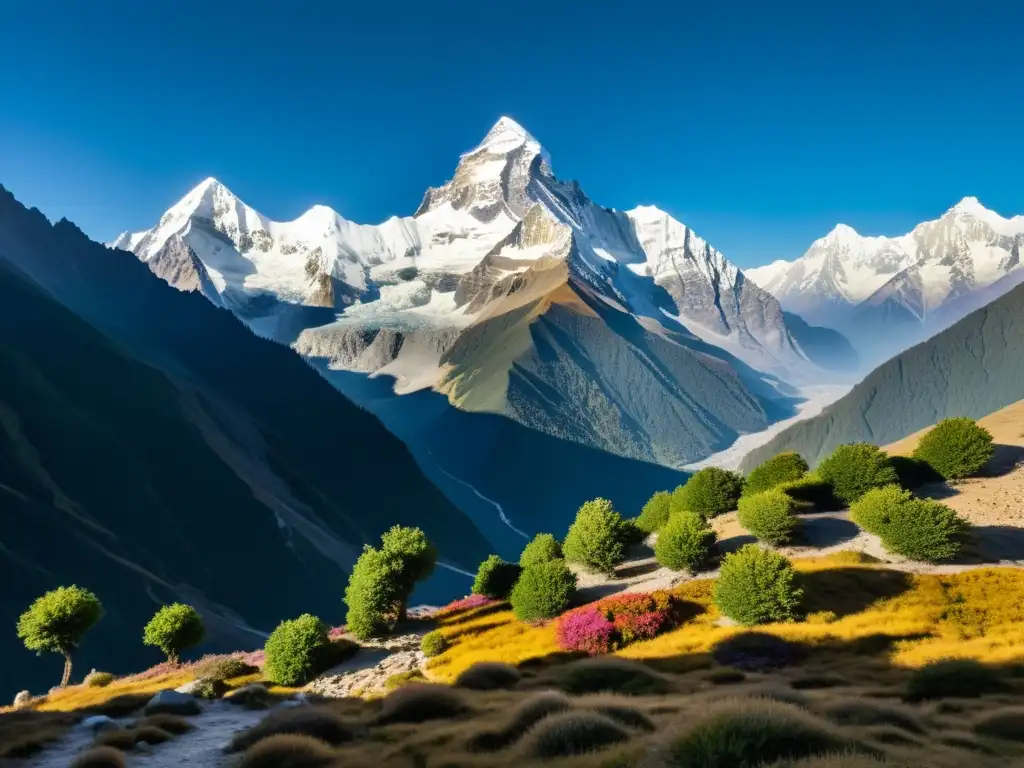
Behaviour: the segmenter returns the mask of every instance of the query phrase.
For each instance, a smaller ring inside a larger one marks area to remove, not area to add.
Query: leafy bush
[[[480,564],[471,592],[499,600],[507,599],[522,569],[518,564],[505,562],[499,555],[491,555]]]
[[[898,485],[893,484],[871,489],[865,493],[862,497],[851,505],[850,509],[851,519],[864,530],[872,534],[880,536],[894,513],[913,498],[912,494]]]
[[[840,445],[834,452],[821,463],[817,470],[820,477],[831,484],[837,497],[849,506],[870,489],[897,483],[898,477],[886,453],[876,446],[865,443]]]
[[[649,593],[628,593],[612,596],[573,610],[560,617],[556,624],[556,636],[559,647],[565,650],[584,652],[595,655],[618,649],[638,640],[649,639],[671,626],[677,606],[676,600],[668,592],[661,591]]]
[[[297,734],[280,734],[263,739],[250,749],[234,764],[236,768],[315,768],[319,766],[328,766],[335,762],[337,756],[331,746],[318,738]]]
[[[947,418],[937,423],[935,427],[922,437],[913,453],[914,457],[925,462],[944,478],[950,480],[960,479],[977,474],[991,458],[994,452],[992,434],[969,417]]]
[[[223,681],[253,674],[260,670],[256,667],[247,663],[240,658],[233,656],[216,658],[209,662],[199,665],[196,670],[196,676]]]
[[[455,686],[472,690],[490,690],[509,689],[513,688],[518,684],[522,677],[518,670],[507,664],[499,662],[477,662],[459,674],[455,681]]]
[[[421,640],[421,651],[429,658],[435,657],[441,654],[447,649],[448,645],[447,640],[441,632],[436,630],[426,633]]]
[[[809,472],[800,479],[780,484],[777,489],[784,492],[797,503],[799,509],[806,511],[833,511],[843,506],[843,502],[837,498],[831,483],[825,480],[816,472]]]
[[[377,717],[378,724],[399,723],[419,723],[437,719],[449,719],[460,715],[469,709],[460,691],[446,685],[436,684],[420,684],[416,683],[403,686],[388,694],[382,701]]]
[[[222,680],[211,678],[201,678],[196,680],[192,688],[192,695],[201,698],[210,700],[222,698],[229,689],[226,683]]]
[[[636,520],[623,518],[620,534],[619,538],[624,547],[628,549],[630,547],[644,542],[648,534],[638,526]]]
[[[738,623],[746,625],[793,620],[799,608],[804,591],[795,585],[796,573],[786,558],[772,551],[761,549],[757,544],[749,544],[726,556],[714,589],[714,602],[721,612]]]
[[[178,663],[182,650],[199,644],[205,636],[205,630],[201,616],[192,606],[177,603],[160,608],[144,628],[143,643],[149,646],[154,646],[163,651],[171,663]]]
[[[846,749],[854,746],[835,726],[796,707],[782,702],[751,699],[721,702],[667,743],[665,765],[705,766],[709,768],[750,768],[784,760]]]
[[[539,722],[527,735],[523,744],[524,754],[543,759],[572,756],[592,752],[608,746],[628,740],[630,736],[629,732],[613,720],[596,712],[578,711],[570,711],[559,714],[555,714]]]
[[[398,592],[398,620],[404,620],[407,603],[417,583],[429,577],[436,565],[437,555],[435,548],[421,529],[395,525],[381,536],[381,551],[387,556],[398,560],[400,566],[397,586]]]
[[[879,536],[882,544],[889,551],[909,559],[930,562],[938,562],[955,557],[961,550],[970,524],[949,507],[934,500],[911,499],[900,504],[889,517]]]
[[[738,522],[759,540],[771,545],[779,545],[789,541],[798,522],[794,514],[796,505],[792,498],[780,489],[773,489],[739,499]]]
[[[645,504],[640,514],[636,519],[636,525],[643,531],[648,534],[658,531],[669,519],[671,495],[668,491],[657,491]]]
[[[578,563],[591,570],[608,575],[614,575],[615,568],[624,558],[624,542],[623,519],[608,500],[599,498],[584,503],[578,511],[575,520],[569,529],[563,545],[563,551],[567,560]]]
[[[397,620],[400,597],[401,564],[398,559],[391,557],[382,551],[366,545],[354,566],[344,596],[347,607],[346,624],[360,640],[387,634]]]
[[[805,459],[795,452],[786,452],[769,459],[751,471],[747,477],[743,491],[743,495],[752,495],[775,488],[783,484],[800,480],[807,473],[809,468]]]
[[[740,474],[715,467],[707,467],[695,473],[674,497],[672,507],[673,512],[684,510],[694,512],[705,518],[710,518],[735,509],[743,490],[744,480]]]
[[[539,533],[526,546],[520,556],[519,565],[524,569],[532,565],[539,563],[563,558],[562,547],[556,538],[551,533]]]
[[[318,618],[309,614],[304,614],[296,619],[281,622],[266,641],[265,648],[266,659],[263,670],[269,680],[279,685],[294,686],[306,683],[322,670],[330,654],[330,641],[327,635],[327,626]]]
[[[310,737],[326,744],[339,745],[352,740],[354,736],[352,728],[335,712],[325,707],[309,706],[276,709],[250,727],[235,734],[226,751],[235,752],[246,750],[263,740],[282,735],[298,735]]]
[[[897,474],[899,485],[908,489],[917,489],[927,484],[941,482],[944,478],[925,461],[913,457],[897,456],[890,456],[890,462]]]
[[[696,572],[709,560],[713,546],[717,540],[717,535],[705,519],[696,513],[684,511],[673,515],[660,530],[654,549],[656,561],[662,566],[677,571]]]
[[[85,677],[83,684],[89,687],[106,687],[115,680],[115,676],[112,673],[106,672],[93,671]]]
[[[908,683],[905,699],[912,702],[935,699],[950,698],[977,698],[983,695],[1008,691],[1010,687],[999,676],[994,670],[974,660],[968,659],[938,661],[915,670]]]
[[[517,618],[523,621],[534,621],[553,618],[567,609],[576,593],[577,578],[563,560],[551,560],[530,566],[525,569],[516,583],[510,595],[510,603]]]
[[[17,626],[17,634],[27,648],[40,654],[45,651],[64,655],[65,663],[61,686],[66,686],[70,678],[72,668],[71,655],[80,644],[87,632],[99,621],[103,614],[102,604],[92,592],[74,585],[52,590],[34,601],[30,607],[20,616]]]
[[[614,656],[607,656],[578,661],[565,666],[560,681],[561,688],[570,694],[579,695],[590,693],[612,692],[624,695],[650,695],[666,693],[671,690],[671,685],[666,679],[642,663]]]

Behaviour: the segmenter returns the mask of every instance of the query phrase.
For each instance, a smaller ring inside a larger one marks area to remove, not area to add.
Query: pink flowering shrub
[[[215,662],[230,658],[236,658],[251,666],[262,668],[264,653],[262,649],[254,652],[237,652],[226,654],[208,654],[195,661],[176,664],[166,661],[135,674],[121,679],[126,682],[137,682],[172,674],[193,673]]]
[[[453,613],[475,609],[499,603],[501,601],[475,594],[455,601],[438,609],[433,613],[433,617],[442,617]]]
[[[676,612],[676,600],[666,592],[630,593],[609,597],[565,613],[556,621],[556,636],[559,646],[565,650],[580,651],[593,655],[612,651],[636,641],[652,638],[673,624]]]
[[[338,639],[345,635],[347,631],[347,627],[344,625],[334,627],[330,628],[328,632],[328,638],[333,641]]]

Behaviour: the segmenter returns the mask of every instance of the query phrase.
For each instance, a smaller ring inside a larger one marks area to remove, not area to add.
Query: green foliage
[[[777,488],[791,497],[797,504],[799,509],[807,511],[832,511],[840,508],[844,505],[836,496],[832,484],[824,480],[815,472],[809,472],[799,479],[780,484]]]
[[[738,522],[759,540],[770,545],[779,545],[789,541],[798,523],[795,513],[796,504],[792,498],[782,490],[776,488],[741,498],[738,507]]]
[[[851,519],[864,530],[875,535],[880,536],[894,513],[913,497],[910,491],[905,490],[898,485],[892,484],[869,490],[858,500],[851,505],[850,509]]]
[[[994,670],[974,660],[968,659],[955,659],[935,662],[914,671],[908,683],[905,699],[914,702],[933,699],[950,698],[976,698],[983,695],[1008,691],[1009,687]]]
[[[204,677],[196,680],[192,688],[192,695],[204,699],[210,700],[222,698],[229,689],[226,683],[222,680]]]
[[[681,489],[673,493],[673,500],[670,505],[673,512],[683,510],[694,511],[707,519],[735,509],[743,490],[744,480],[740,474],[715,467],[707,467],[696,472]]]
[[[89,687],[106,687],[116,679],[112,673],[107,672],[93,671],[85,677],[83,684]]]
[[[889,518],[879,535],[883,546],[889,551],[910,559],[928,562],[938,562],[955,557],[960,551],[970,524],[949,507],[934,500],[912,499],[899,505]]]
[[[553,618],[567,609],[576,593],[577,577],[568,567],[564,560],[550,560],[526,567],[510,594],[510,603],[517,618],[523,621],[535,621]]]
[[[279,685],[290,686],[305,684],[321,670],[330,653],[330,641],[328,637],[328,627],[318,618],[309,614],[304,614],[297,618],[281,622],[266,641],[264,674],[272,682]]]
[[[922,437],[913,453],[914,457],[925,462],[944,478],[950,480],[962,479],[977,474],[991,458],[994,452],[992,434],[969,417],[947,418],[937,423],[935,427]]]
[[[44,651],[69,655],[81,642],[85,635],[102,617],[103,609],[99,600],[92,592],[76,586],[58,588],[40,597],[20,616],[17,627],[17,635],[24,643],[26,648],[40,653]]]
[[[624,558],[625,549],[624,544],[623,518],[606,499],[599,498],[584,503],[578,511],[574,522],[570,527],[563,545],[563,550],[567,560],[578,563],[591,570],[608,575],[614,575],[615,568]]]
[[[401,565],[401,576],[398,586],[401,591],[403,603],[410,597],[416,583],[429,577],[436,565],[437,553],[434,547],[421,529],[395,525],[381,536],[381,550],[384,554],[399,560]]]
[[[782,484],[800,480],[809,469],[807,462],[798,454],[794,452],[784,452],[766,461],[757,467],[748,474],[743,491],[743,495],[752,495],[775,488]]]
[[[925,461],[912,457],[895,455],[890,457],[890,462],[897,474],[899,484],[903,487],[909,489],[917,489],[929,483],[941,482],[943,478]]]
[[[159,647],[171,662],[178,662],[182,651],[199,644],[205,636],[205,630],[201,616],[192,606],[177,603],[160,608],[144,629],[143,640],[144,645]]]
[[[472,587],[472,593],[500,600],[507,599],[522,569],[518,564],[505,562],[499,555],[491,555],[485,560],[480,565]]]
[[[648,534],[658,531],[669,520],[671,495],[668,491],[658,491],[647,501],[635,522],[638,528]]]
[[[427,633],[421,638],[421,650],[428,659],[442,654],[447,649],[448,645],[446,638],[440,631],[435,630]]]
[[[624,547],[628,549],[630,547],[642,543],[646,538],[648,534],[638,526],[636,520],[624,518],[621,525],[619,538]]]
[[[562,548],[557,539],[551,533],[539,533],[526,546],[520,556],[519,565],[523,568],[542,562],[563,558]]]
[[[788,560],[780,554],[760,548],[757,544],[749,544],[726,556],[714,589],[714,602],[721,612],[738,623],[747,625],[793,620],[799,609],[804,591],[795,585],[796,574]]]
[[[831,483],[837,497],[849,506],[870,489],[899,482],[898,477],[885,452],[873,445],[866,443],[840,445],[832,454],[821,463],[817,470],[822,479]]]
[[[702,516],[692,512],[681,512],[672,516],[659,532],[654,551],[657,562],[664,567],[677,571],[696,572],[707,562],[718,536]]]

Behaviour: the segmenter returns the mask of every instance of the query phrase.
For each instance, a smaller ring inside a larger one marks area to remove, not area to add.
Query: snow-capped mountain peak
[[[838,223],[822,240],[826,242],[849,242],[858,240],[862,237],[855,229],[843,223]]]

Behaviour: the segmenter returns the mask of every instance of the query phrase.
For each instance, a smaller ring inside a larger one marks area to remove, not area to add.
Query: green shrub
[[[977,661],[969,659],[956,659],[939,661],[915,670],[908,683],[905,699],[912,702],[935,699],[952,698],[976,698],[988,694],[1007,692],[1011,687],[1002,680],[995,671]]]
[[[668,491],[658,491],[647,501],[635,522],[638,528],[648,534],[658,531],[669,519],[671,495]]]
[[[112,673],[106,672],[93,671],[85,677],[83,684],[89,687],[106,687],[116,679]]]
[[[786,452],[769,459],[751,471],[747,477],[743,491],[743,495],[752,495],[775,488],[785,483],[789,483],[800,480],[807,473],[809,468],[805,459],[795,452]]]
[[[911,492],[903,489],[898,485],[893,484],[869,490],[858,500],[851,505],[850,510],[851,519],[860,527],[869,533],[880,536],[894,513],[913,498]]]
[[[949,507],[939,502],[931,500],[911,499],[899,505],[889,517],[879,536],[882,544],[888,551],[913,560],[937,563],[955,557],[963,546],[970,524]]]
[[[163,651],[171,663],[177,663],[183,650],[199,644],[205,636],[205,630],[201,616],[192,606],[177,603],[160,608],[144,628],[143,643],[149,646],[154,646]]]
[[[236,733],[225,751],[230,752],[238,752],[243,751],[264,740],[283,735],[292,735],[309,737],[330,745],[339,745],[352,740],[354,736],[352,727],[337,714],[329,708],[317,706],[301,706],[276,709],[250,727]]]
[[[991,458],[994,451],[992,434],[969,417],[947,418],[937,423],[935,427],[922,437],[913,453],[914,457],[925,462],[944,478],[950,480],[960,479],[977,474]]]
[[[224,681],[253,674],[259,671],[257,667],[246,663],[236,657],[226,657],[212,660],[199,666],[196,672],[197,677],[207,678]]]
[[[621,525],[619,538],[624,547],[628,549],[630,547],[644,542],[648,534],[638,526],[636,520],[624,518]]]
[[[344,599],[347,606],[346,625],[358,639],[366,639],[387,634],[397,620],[400,597],[399,583],[402,578],[400,561],[379,550],[367,545],[354,565],[345,593]]]
[[[562,547],[556,538],[551,533],[539,533],[526,546],[520,556],[519,565],[524,569],[532,565],[539,563],[563,558]]]
[[[662,566],[675,571],[685,571],[694,573],[707,563],[718,536],[705,519],[696,513],[686,511],[674,514],[660,530],[654,549],[656,561]]]
[[[781,702],[753,698],[718,703],[704,716],[697,719],[679,735],[674,735],[666,745],[666,759],[659,764],[678,766],[700,766],[704,768],[753,768],[786,759],[794,759],[834,751],[840,751],[855,746],[835,726],[795,706]]]
[[[399,723],[422,723],[430,720],[454,718],[466,712],[469,708],[460,692],[450,686],[439,684],[425,684],[413,683],[395,689],[382,700],[377,719],[378,724]]]
[[[560,687],[568,693],[575,695],[591,693],[613,692],[624,695],[649,695],[666,693],[671,690],[671,685],[666,679],[642,663],[628,659],[612,656],[606,656],[581,660],[567,665],[563,670],[560,681]]]
[[[263,670],[266,677],[275,684],[286,686],[294,686],[306,683],[322,670],[331,652],[328,628],[319,618],[305,613],[296,619],[283,621],[271,634],[265,645],[265,662]]]
[[[831,484],[837,497],[847,505],[852,504],[870,489],[897,483],[898,477],[886,453],[876,446],[865,443],[840,445],[832,454],[821,463],[817,470],[820,477]]]
[[[437,558],[437,551],[421,529],[395,525],[381,536],[381,550],[384,555],[396,559],[399,563],[397,583],[398,611],[397,621],[404,620],[408,601],[417,583],[426,579],[433,572]]]
[[[807,511],[832,511],[840,508],[845,505],[836,495],[831,483],[823,479],[815,472],[809,472],[800,479],[780,484],[777,489],[784,492],[797,503],[799,509]]]
[[[510,594],[510,603],[517,618],[523,621],[534,621],[553,618],[567,609],[576,593],[577,578],[563,560],[551,560],[526,567]]]
[[[907,489],[917,489],[927,484],[940,482],[944,479],[925,461],[913,457],[896,455],[890,457],[890,462],[897,474],[899,485]]]
[[[714,467],[707,467],[695,473],[675,496],[672,511],[679,509],[695,512],[706,518],[710,518],[735,509],[743,490],[744,482],[742,476],[734,472]]]
[[[472,593],[500,600],[507,599],[522,570],[518,564],[505,562],[499,555],[491,555],[480,564],[472,588]]]
[[[797,615],[804,591],[796,586],[796,573],[786,558],[772,551],[761,549],[757,544],[749,544],[726,556],[714,589],[714,602],[721,612],[738,623],[746,625],[785,621],[792,619]]]
[[[518,670],[507,664],[499,662],[477,662],[459,674],[455,682],[457,687],[475,690],[490,690],[509,689],[513,688],[518,684],[522,677]]]
[[[429,658],[435,657],[443,653],[447,649],[448,645],[447,640],[441,632],[436,630],[426,633],[421,640],[421,651]]]
[[[738,522],[759,540],[770,545],[779,545],[789,541],[798,523],[795,513],[796,504],[791,497],[781,490],[774,489],[741,498],[738,507]]]
[[[599,498],[585,503],[579,508],[575,520],[569,529],[563,545],[563,551],[567,560],[578,563],[591,570],[611,576],[615,571],[615,567],[623,561],[625,549],[624,542],[623,519],[608,500]]]
[[[211,678],[199,678],[193,685],[191,690],[192,694],[198,698],[211,700],[222,698],[229,689],[226,683],[222,680]]]
[[[631,734],[615,721],[596,712],[578,711],[570,711],[559,714],[555,714],[539,722],[526,736],[523,743],[523,753],[540,759],[567,757],[592,752],[629,739]]]
[[[65,661],[61,687],[65,687],[70,679],[72,668],[71,656],[74,650],[79,646],[85,635],[103,616],[102,604],[92,592],[74,585],[52,590],[34,601],[30,607],[20,616],[17,626],[17,634],[27,648],[40,654],[44,651],[61,654]]]

